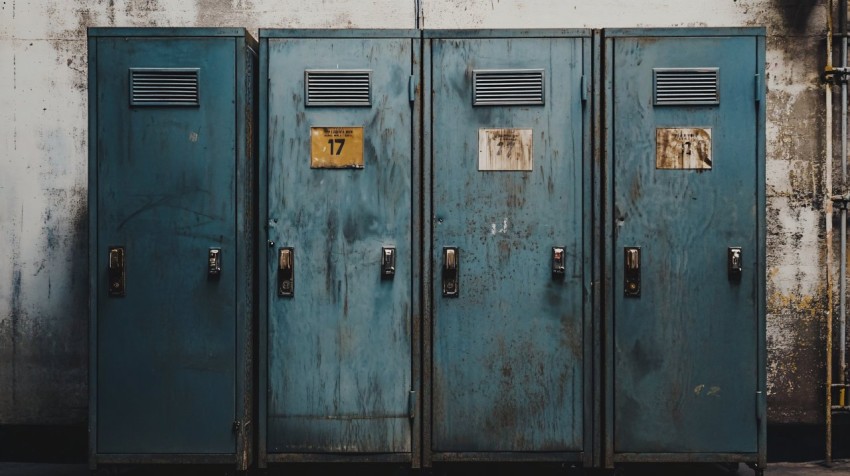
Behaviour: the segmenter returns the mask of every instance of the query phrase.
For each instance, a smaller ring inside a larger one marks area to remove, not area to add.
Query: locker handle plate
[[[108,295],[115,297],[125,297],[125,248],[122,246],[111,246],[108,251]]]
[[[639,297],[641,292],[641,251],[640,247],[624,247],[624,294],[628,297]]]
[[[565,274],[565,247],[552,247],[552,275],[555,277],[563,277]]]
[[[740,280],[742,275],[742,247],[727,247],[727,267],[728,275],[730,280]]]
[[[395,247],[382,247],[381,254],[381,275],[383,279],[392,279],[395,274],[396,251]]]
[[[208,276],[212,278],[217,277],[221,274],[221,248],[210,248],[208,252]]]
[[[278,255],[278,294],[282,297],[294,297],[294,249],[291,247],[280,247]]]
[[[443,252],[442,292],[444,297],[458,297],[459,287],[458,279],[459,257],[459,251],[457,247],[444,247]]]

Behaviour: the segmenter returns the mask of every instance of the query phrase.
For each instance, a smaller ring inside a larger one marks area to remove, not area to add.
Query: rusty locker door
[[[267,311],[261,313],[261,461],[351,461],[368,455],[370,461],[412,461],[414,439],[416,385],[414,375],[415,340],[413,279],[416,263],[413,246],[414,97],[413,93],[414,55],[418,54],[418,32],[390,30],[262,30],[261,35],[261,68],[267,80],[262,101],[267,109],[263,119],[267,177],[261,199],[267,225],[264,298]]]
[[[607,351],[610,357],[608,450],[614,461],[699,461],[756,462],[763,460],[764,390],[764,213],[763,30],[758,29],[606,30],[606,86],[609,128],[609,206],[607,218],[611,240],[607,261],[611,275]]]
[[[250,434],[244,431],[251,414],[251,370],[254,272],[253,151],[253,74],[256,44],[243,29],[96,28],[89,30],[90,102],[90,216],[91,302],[90,463],[237,463],[245,469],[250,462]]]
[[[426,32],[429,89],[432,95],[426,177],[432,177],[428,216],[432,233],[429,259],[431,308],[430,373],[426,385],[431,393],[430,451],[432,460],[582,460],[589,440],[590,371],[589,256],[589,187],[582,178],[588,176],[590,39],[583,31],[532,31]]]

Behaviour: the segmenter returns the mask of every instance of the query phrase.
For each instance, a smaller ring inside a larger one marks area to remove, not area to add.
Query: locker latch
[[[728,275],[730,280],[740,280],[742,273],[742,247],[729,247],[727,251],[727,265]]]
[[[640,270],[641,264],[640,247],[626,247],[624,250],[624,261],[625,265],[624,276],[624,292],[626,296],[632,297],[636,297],[640,296],[641,288],[641,275]]]
[[[279,249],[278,264],[278,295],[284,297],[294,297],[294,249],[291,247],[284,247]]]
[[[109,248],[108,255],[108,292],[109,296],[121,297],[125,296],[125,248],[122,246],[114,246]]]
[[[561,277],[565,275],[565,251],[564,247],[552,247],[552,275],[555,277]]]
[[[458,261],[459,257],[458,252],[458,248],[454,247],[443,247],[443,261],[442,292],[444,297],[458,297]]]
[[[381,254],[381,274],[382,278],[386,279],[390,279],[394,276],[395,272],[395,265],[396,251],[394,247],[382,247]]]
[[[208,254],[208,277],[216,277],[220,275],[221,271],[221,248],[210,248]]]

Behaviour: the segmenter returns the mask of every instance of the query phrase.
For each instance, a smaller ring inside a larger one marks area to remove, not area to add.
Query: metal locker
[[[765,259],[764,30],[760,28],[605,30],[606,149],[604,202],[605,250],[606,299],[605,344],[608,365],[606,388],[606,463],[633,461],[692,461],[765,463],[765,334],[764,287]]]
[[[243,29],[93,28],[89,30],[89,149],[90,325],[90,464],[149,463],[228,463],[244,470],[249,465],[251,452],[251,371],[253,302],[255,138],[253,133],[255,42]]]
[[[418,108],[419,32],[404,30],[260,30],[261,97],[261,214],[265,227],[261,254],[260,385],[260,464],[290,461],[381,461],[417,463],[419,352],[419,299],[414,286],[419,267],[418,212],[411,201],[418,193]]]
[[[590,182],[590,121],[591,39],[589,31],[568,30],[482,31],[424,31],[426,91],[431,92],[425,132],[426,231],[427,320],[425,324],[425,401],[431,421],[424,434],[425,464],[436,461],[573,461],[591,465],[592,383],[590,284]]]

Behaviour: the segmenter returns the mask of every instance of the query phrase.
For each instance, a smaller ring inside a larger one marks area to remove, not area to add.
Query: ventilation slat
[[[306,106],[371,106],[371,70],[305,70]]]
[[[132,106],[199,106],[199,87],[198,80],[199,70],[194,68],[168,69],[130,68],[130,101]]]
[[[369,83],[369,77],[350,77],[342,76],[326,78],[318,78],[314,77],[316,73],[312,73],[310,78],[308,79],[311,84],[357,84],[361,85]]]
[[[150,75],[136,70],[135,79],[140,82],[153,81],[158,81],[164,79],[175,82],[194,82],[194,74],[184,74],[176,71],[175,74],[159,75]]]
[[[473,70],[473,106],[526,105],[544,105],[544,71],[540,69],[532,69],[530,70]]]
[[[313,87],[322,88],[334,88],[357,89],[363,89],[368,88],[369,84],[368,82],[357,82],[353,81],[349,82],[320,82],[312,81],[308,84]]]
[[[719,68],[697,68],[685,69],[657,68],[653,70],[654,82],[654,102],[655,106],[696,105],[719,105]]]
[[[491,91],[483,92],[479,91],[478,97],[497,96],[502,96],[508,93],[512,95],[527,95],[540,96],[540,92],[526,89],[508,88],[498,91]]]
[[[539,84],[541,81],[538,79],[514,78],[478,78],[478,84],[482,84],[486,85],[491,84]]]
[[[326,97],[352,97],[359,98],[368,99],[369,95],[367,94],[363,94],[358,92],[346,93],[338,91],[333,92],[315,92],[312,96],[313,99],[317,98]]]
[[[134,92],[137,93],[153,92],[162,91],[178,91],[189,92],[194,94],[197,90],[197,88],[193,86],[180,86],[168,85],[166,86],[137,86]]]
[[[345,86],[338,86],[326,88],[317,88],[314,84],[312,92],[311,90],[312,95],[327,94],[336,94],[341,93],[355,95],[360,95],[368,97],[369,95],[368,91],[363,91],[363,88],[359,87]]]
[[[678,87],[687,86],[713,86],[715,82],[714,78],[706,79],[699,79],[695,78],[688,81],[658,81],[657,84],[662,85],[673,87],[680,86]]]
[[[663,97],[671,95],[682,96],[687,96],[694,95],[692,96],[707,95],[712,97],[716,97],[716,93],[713,91],[695,91],[691,89],[690,90],[682,89],[678,90],[667,91],[660,93],[656,94],[657,97]]]
[[[134,79],[139,83],[156,83],[164,80],[175,83],[194,83],[195,79],[194,75],[163,75],[151,76],[137,73]]]
[[[496,87],[482,87],[479,85],[478,94],[491,93],[500,93],[503,91],[525,91],[532,92],[536,94],[541,94],[539,85],[530,86],[528,85],[518,85],[505,84],[501,85],[497,85]]]

